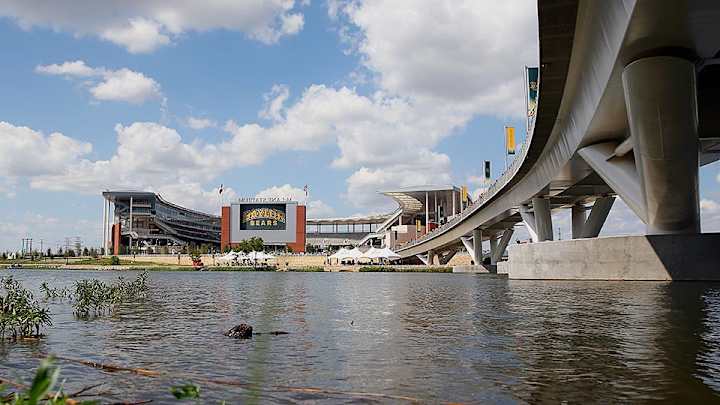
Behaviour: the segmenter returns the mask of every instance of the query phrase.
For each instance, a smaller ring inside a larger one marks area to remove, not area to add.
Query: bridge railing
[[[484,192],[480,194],[476,200],[470,204],[457,215],[444,224],[434,229],[428,233],[418,238],[397,247],[396,250],[400,250],[407,249],[424,242],[441,234],[452,228],[479,209],[488,201],[492,198],[514,177],[524,161],[527,155],[534,131],[530,131],[527,138],[522,144],[519,152],[508,167],[504,171]]]

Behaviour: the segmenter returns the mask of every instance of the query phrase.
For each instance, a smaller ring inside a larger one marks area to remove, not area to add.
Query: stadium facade
[[[185,208],[167,201],[157,194],[150,192],[120,191],[108,191],[102,193],[105,203],[103,213],[103,247],[114,254],[123,254],[131,251],[144,252],[151,251],[155,253],[165,250],[169,251],[185,245],[205,245],[220,246],[220,217]]]
[[[279,198],[242,198],[221,208],[220,216],[213,215],[189,209],[169,202],[156,193],[129,191],[104,191],[103,228],[103,244],[105,251],[114,254],[137,253],[179,253],[189,246],[209,246],[220,251],[253,237],[261,237],[266,246],[274,246],[280,249],[286,248],[294,252],[305,252],[309,245],[316,251],[334,250],[340,247],[364,245],[395,248],[416,239],[459,214],[464,206],[471,201],[457,186],[420,186],[380,192],[394,199],[399,206],[394,212],[386,214],[338,218],[306,219],[306,206],[295,201]]]

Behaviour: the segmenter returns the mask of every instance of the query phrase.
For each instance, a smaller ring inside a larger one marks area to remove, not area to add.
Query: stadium
[[[185,252],[194,247],[204,247],[211,251],[221,251],[254,237],[262,238],[267,248],[298,253],[307,252],[332,251],[349,246],[370,246],[393,249],[416,239],[454,217],[471,201],[466,192],[457,186],[424,186],[381,191],[399,205],[396,210],[387,214],[333,218],[306,219],[306,206],[290,199],[278,198],[241,198],[222,207],[219,216],[186,208],[168,201],[158,194],[151,192],[125,191],[107,191],[102,193],[104,201],[103,212],[102,241],[105,252],[117,255],[132,253],[155,254],[173,254]]]

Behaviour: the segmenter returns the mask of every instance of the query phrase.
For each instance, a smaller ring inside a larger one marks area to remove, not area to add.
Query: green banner
[[[539,71],[539,67],[526,67],[527,89],[527,98],[526,102],[528,122],[528,130],[530,130],[534,125],[537,109],[538,93]]]

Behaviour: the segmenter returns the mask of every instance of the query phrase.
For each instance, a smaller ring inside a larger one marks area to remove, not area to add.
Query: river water
[[[0,376],[29,380],[39,360],[48,354],[157,371],[160,377],[97,370],[73,361],[59,360],[67,392],[94,383],[103,383],[105,401],[152,400],[156,403],[174,403],[168,387],[192,382],[200,386],[203,403],[297,403],[401,403],[412,400],[422,402],[503,403],[566,402],[570,403],[665,402],[705,403],[720,402],[720,284],[698,283],[518,281],[459,274],[151,272],[149,297],[142,302],[120,306],[113,315],[89,320],[76,320],[68,303],[49,303],[54,323],[41,341],[0,344]],[[59,287],[72,285],[76,279],[95,278],[111,280],[120,275],[133,278],[136,273],[42,270],[11,270],[0,275],[12,274],[36,292],[42,280]],[[287,331],[289,335],[261,335],[246,341],[225,338],[222,332],[241,322],[252,324],[256,332]]]

